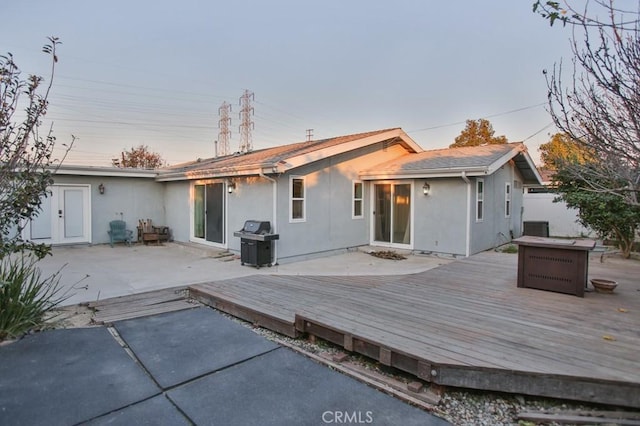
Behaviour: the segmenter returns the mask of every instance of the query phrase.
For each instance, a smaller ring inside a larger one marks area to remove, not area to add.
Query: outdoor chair
[[[125,242],[129,246],[131,245],[131,241],[133,237],[133,231],[126,229],[126,222],[122,220],[114,220],[109,223],[110,228],[108,232],[110,239],[110,244],[113,248],[113,243],[119,241]]]
[[[148,219],[144,220],[140,219],[137,229],[138,234],[137,237],[138,242],[144,242],[146,245],[150,242],[155,242],[159,244],[164,241],[168,241],[170,238],[170,232],[169,227],[165,226],[157,226],[153,225],[152,220]]]

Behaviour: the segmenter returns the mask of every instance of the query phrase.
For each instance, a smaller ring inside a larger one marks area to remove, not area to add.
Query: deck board
[[[279,326],[315,334],[436,383],[548,396],[640,407],[640,284],[636,278],[640,273],[640,263],[610,264],[591,261],[589,275],[616,279],[620,285],[613,295],[586,293],[584,299],[564,294],[517,287],[517,256],[487,252],[437,267],[419,274],[387,276],[296,276],[259,275],[203,284],[191,289],[239,309],[248,308],[253,319],[263,315],[277,318]]]

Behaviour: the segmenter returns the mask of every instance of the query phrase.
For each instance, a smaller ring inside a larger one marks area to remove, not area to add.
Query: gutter
[[[470,249],[471,227],[471,190],[472,184],[467,175],[465,171],[461,171],[461,177],[467,185],[467,203],[466,226],[466,232],[465,253],[465,257],[470,257]]]
[[[402,173],[398,173],[394,171],[388,171],[386,174],[384,171],[371,173],[363,172],[359,173],[361,180],[374,180],[397,179],[414,179],[437,178],[451,178],[460,177],[461,173],[467,176],[485,176],[491,173],[488,167],[482,166],[481,167],[465,168],[461,167],[451,168],[413,170]]]
[[[272,182],[273,194],[273,201],[272,224],[272,228],[271,233],[278,233],[277,230],[277,180],[265,175],[260,169],[259,176],[267,180]],[[277,245],[275,242],[273,245],[273,258],[272,265],[276,265],[278,260],[277,253]]]

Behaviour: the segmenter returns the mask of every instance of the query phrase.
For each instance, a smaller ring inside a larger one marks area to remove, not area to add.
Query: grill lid
[[[266,234],[270,233],[271,227],[269,221],[247,220],[245,223],[241,232],[245,233],[258,234]]]

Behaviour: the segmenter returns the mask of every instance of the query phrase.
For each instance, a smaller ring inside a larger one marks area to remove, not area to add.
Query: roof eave
[[[270,163],[265,163],[260,165],[243,166],[239,167],[219,169],[208,169],[189,171],[185,171],[162,174],[157,177],[156,180],[161,182],[170,181],[189,180],[210,179],[217,179],[238,177],[245,176],[255,176],[265,174],[272,174],[278,172],[277,165]]]
[[[48,169],[55,175],[73,175],[90,176],[113,177],[125,177],[148,178],[154,178],[158,175],[158,171],[153,169],[143,169],[127,168],[107,167],[85,166],[77,165],[62,165],[59,167],[52,167]]]
[[[287,170],[299,167],[326,158],[354,150],[385,141],[394,139],[398,139],[407,150],[414,153],[418,153],[424,150],[401,129],[396,129],[391,129],[387,131],[326,148],[299,155],[284,158],[280,163],[285,164]]]
[[[453,178],[460,177],[464,175],[470,177],[489,175],[488,167],[476,167],[472,168],[464,167],[453,168],[429,169],[405,171],[390,171],[386,172],[382,171],[378,171],[371,173],[364,172],[360,173],[360,180],[378,180],[401,179],[413,179],[436,178]]]

